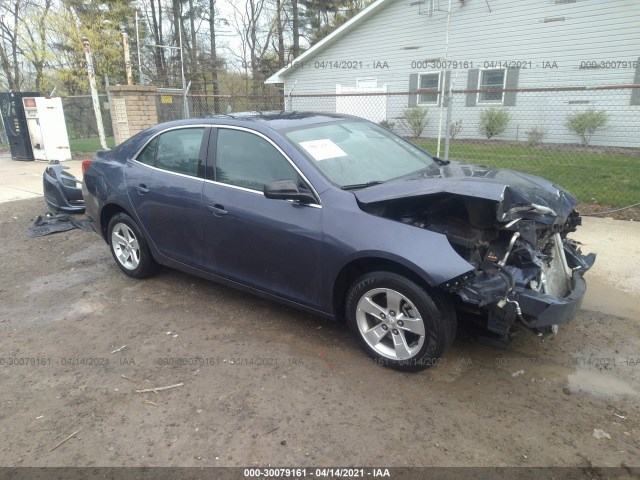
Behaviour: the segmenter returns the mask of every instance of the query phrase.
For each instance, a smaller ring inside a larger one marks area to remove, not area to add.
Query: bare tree
[[[278,57],[278,68],[282,68],[286,62],[285,57],[284,20],[284,16],[285,12],[283,6],[283,0],[275,0],[276,6],[276,14],[275,18],[277,45],[276,50]]]
[[[212,77],[212,89],[214,97],[214,113],[220,113],[220,100],[218,96],[220,92],[218,74],[218,64],[216,40],[216,0],[209,0],[209,19],[210,41]]]
[[[292,35],[293,39],[292,54],[293,58],[297,58],[300,54],[300,28],[299,13],[298,0],[291,0],[292,16]]]
[[[157,0],[157,8],[156,5],[156,0],[150,0],[151,22],[153,39],[156,45],[163,45],[164,40],[163,33],[163,21],[161,0]],[[153,48],[153,56],[156,69],[157,81],[159,85],[164,85],[166,82],[166,62],[163,48]]]
[[[0,62],[2,70],[6,77],[7,87],[13,91],[20,91],[21,81],[20,65],[18,58],[21,53],[19,46],[19,29],[21,18],[23,3],[19,0],[14,1],[0,6]]]
[[[189,8],[189,15],[190,35],[191,39],[189,51],[190,55],[190,68],[189,68],[191,79],[195,82],[197,78],[197,69],[198,64],[197,61],[197,45],[196,32],[195,19],[196,13],[194,9],[194,4],[193,0],[188,0]]]
[[[36,91],[41,91],[43,86],[44,70],[46,59],[50,55],[47,43],[48,34],[47,29],[47,25],[53,2],[52,0],[42,0],[42,3],[38,2],[29,2],[28,7],[27,14],[24,19],[26,36],[22,42],[24,46],[24,52],[26,60],[32,65],[35,72],[34,85]]]
[[[242,49],[242,62],[245,73],[251,72],[251,85],[249,85],[249,78],[247,74],[246,84],[247,90],[251,89],[252,94],[258,94],[258,87],[263,88],[264,70],[271,39],[276,25],[268,9],[268,0],[246,0],[243,7],[231,2],[234,14],[233,26],[240,38]]]

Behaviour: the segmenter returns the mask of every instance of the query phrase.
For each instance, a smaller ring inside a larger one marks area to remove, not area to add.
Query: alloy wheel
[[[360,333],[367,344],[381,355],[392,360],[408,360],[417,354],[423,346],[425,338],[425,325],[420,313],[411,300],[402,294],[394,290],[386,288],[376,288],[366,292],[359,300],[356,313],[356,322]]]

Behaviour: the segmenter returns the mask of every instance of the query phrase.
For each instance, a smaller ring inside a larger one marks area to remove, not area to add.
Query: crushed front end
[[[581,217],[575,209],[576,199],[559,188],[555,202],[533,203],[530,196],[526,199],[516,190],[506,186],[499,201],[465,197],[450,197],[443,200],[447,207],[432,205],[438,211],[447,213],[448,218],[440,217],[446,226],[455,218],[466,227],[462,235],[451,235],[451,229],[445,226],[439,230],[446,234],[456,250],[476,268],[462,278],[446,282],[441,286],[456,295],[467,305],[488,313],[487,329],[496,334],[506,336],[516,321],[534,331],[550,333],[557,330],[557,325],[571,321],[576,317],[586,291],[586,285],[583,275],[594,264],[595,254],[583,255],[577,242],[566,237],[581,225]]]
[[[356,196],[362,209],[369,213],[444,235],[456,253],[470,264],[470,271],[439,285],[458,300],[458,310],[468,312],[487,322],[486,328],[505,339],[517,322],[536,332],[553,332],[559,324],[571,321],[579,310],[587,287],[582,275],[594,264],[595,254],[583,255],[577,243],[566,236],[581,226],[581,218],[576,209],[577,199],[567,191],[547,180],[520,172],[455,162],[451,162],[400,180],[356,191]],[[434,250],[433,255],[443,254]]]
[[[581,219],[576,211],[572,211],[568,219],[562,224],[549,224],[531,219],[518,218],[499,227],[497,238],[476,253],[476,270],[463,281],[446,282],[443,286],[458,295],[464,303],[488,311],[487,329],[497,334],[506,335],[516,321],[537,332],[552,332],[561,324],[573,320],[579,311],[586,289],[586,284],[583,275],[595,262],[595,254],[583,255],[577,243],[567,238],[567,234],[575,230]]]

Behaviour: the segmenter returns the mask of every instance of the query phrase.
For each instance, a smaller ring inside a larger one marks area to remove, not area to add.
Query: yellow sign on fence
[[[172,104],[172,101],[173,97],[169,95],[161,95],[160,97],[161,103],[166,104]]]

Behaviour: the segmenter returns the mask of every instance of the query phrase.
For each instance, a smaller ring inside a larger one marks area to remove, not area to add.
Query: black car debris
[[[74,175],[67,171],[65,167],[60,164],[53,164],[46,167],[43,176],[43,191],[46,203],[55,212],[62,212],[71,214],[84,213],[85,209],[84,199],[82,194],[81,181],[77,179]]]

